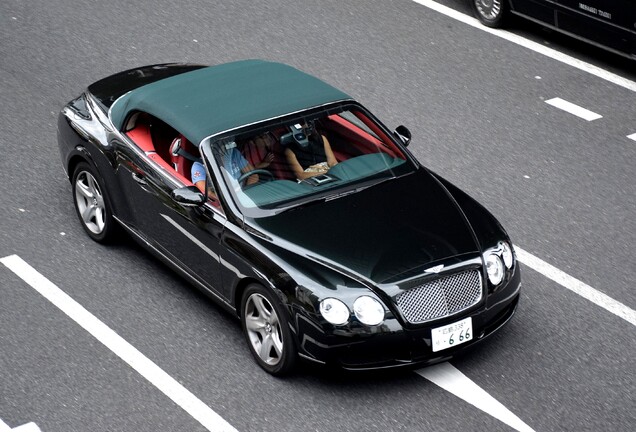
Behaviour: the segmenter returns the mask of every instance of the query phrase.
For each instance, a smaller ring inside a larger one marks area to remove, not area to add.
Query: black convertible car
[[[636,58],[636,0],[470,0],[477,17],[483,24],[492,27],[499,27],[505,24],[509,15],[514,14],[528,19],[622,55],[634,59]]]
[[[520,273],[508,235],[491,214],[461,190],[423,166],[406,149],[412,136],[403,125],[391,132],[353,98],[312,76],[284,64],[248,60],[208,67],[189,64],[154,65],[122,72],[94,83],[62,109],[58,124],[59,149],[79,218],[88,236],[99,242],[112,242],[122,230],[240,319],[250,349],[258,364],[269,373],[280,375],[289,371],[298,358],[350,369],[369,369],[441,362],[494,333],[513,316],[519,299]]]

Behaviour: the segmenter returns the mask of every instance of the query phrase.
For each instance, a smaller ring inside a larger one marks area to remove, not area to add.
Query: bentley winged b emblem
[[[425,273],[438,273],[444,268],[444,264],[440,264],[440,265],[435,266],[424,270]]]

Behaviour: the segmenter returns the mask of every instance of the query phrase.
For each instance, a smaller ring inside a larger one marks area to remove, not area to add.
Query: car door
[[[557,0],[560,6],[557,15],[557,25],[559,29],[579,36],[608,48],[627,54],[633,53],[634,43],[634,35],[636,20],[636,8],[633,0]]]
[[[226,220],[225,215],[209,202],[199,207],[191,207],[175,202],[170,195],[173,190],[184,185],[173,175],[172,168],[155,154],[147,155],[130,145],[121,144],[117,152],[118,164],[118,176],[122,189],[129,201],[133,216],[132,227],[142,235],[146,241],[171,261],[198,281],[214,294],[226,299],[228,294],[223,290],[222,272],[220,262],[221,236]]]

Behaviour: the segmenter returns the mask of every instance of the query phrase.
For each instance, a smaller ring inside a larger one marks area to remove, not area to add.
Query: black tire
[[[72,194],[76,212],[82,226],[88,235],[95,241],[101,243],[109,243],[115,240],[119,232],[119,227],[113,217],[111,203],[106,190],[100,178],[89,164],[85,162],[81,162],[76,167],[72,177]]]
[[[289,320],[286,312],[278,299],[268,290],[257,284],[251,284],[243,293],[241,304],[241,323],[248,346],[256,362],[267,372],[276,376],[282,376],[290,373],[295,366],[297,355],[292,333],[289,327]]]
[[[502,27],[506,24],[509,14],[509,10],[510,6],[508,0],[470,0],[476,17],[483,24],[489,27],[495,28]]]

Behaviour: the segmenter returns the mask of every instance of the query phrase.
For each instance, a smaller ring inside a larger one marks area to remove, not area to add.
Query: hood
[[[419,169],[412,174],[382,183],[343,197],[290,210],[274,216],[250,220],[249,224],[266,233],[276,242],[277,238],[281,239],[291,248],[298,245],[296,252],[327,259],[379,284],[399,280],[409,273],[420,274],[434,262],[480,250],[473,233],[462,212],[443,186],[425,169]]]

